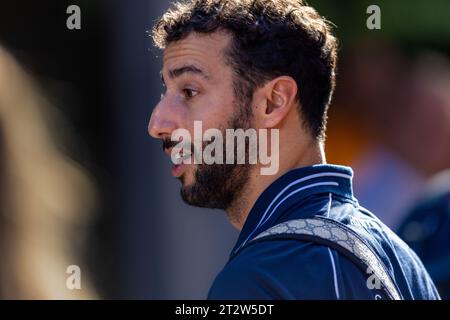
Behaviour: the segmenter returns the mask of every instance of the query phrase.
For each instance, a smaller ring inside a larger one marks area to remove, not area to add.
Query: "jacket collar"
[[[255,236],[273,226],[278,219],[283,210],[287,206],[297,203],[314,194],[325,193],[331,193],[348,199],[357,202],[353,195],[352,184],[353,172],[351,168],[342,166],[321,164],[307,167],[298,168],[288,172],[273,182],[258,198],[250,212],[239,236],[237,243],[232,251],[232,255]]]

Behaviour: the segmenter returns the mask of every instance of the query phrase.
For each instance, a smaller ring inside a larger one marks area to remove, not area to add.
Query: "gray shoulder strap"
[[[280,238],[280,236],[295,238],[295,236],[306,236],[307,239],[313,242],[318,242],[325,245],[330,244],[337,249],[343,250],[348,254],[354,257],[373,272],[372,274],[379,280],[385,292],[394,300],[402,300],[401,296],[385,266],[376,253],[350,228],[340,223],[330,219],[319,217],[314,218],[293,220],[284,222],[274,226],[258,235],[249,242],[248,244],[266,239]]]

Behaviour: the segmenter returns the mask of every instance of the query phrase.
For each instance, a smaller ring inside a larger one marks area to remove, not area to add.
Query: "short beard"
[[[193,184],[188,186],[182,186],[180,192],[182,198],[187,204],[200,207],[226,210],[235,205],[236,201],[242,194],[243,189],[247,185],[250,175],[250,164],[235,164],[211,164],[213,165],[202,164],[198,165],[195,172],[195,180]],[[227,128],[234,129],[243,129],[244,131],[250,128],[252,115],[249,99],[243,99],[247,101],[239,103],[235,103],[235,110],[239,111],[228,121]],[[246,140],[245,156],[248,160],[248,143]],[[235,146],[235,155],[234,159],[237,159],[236,154],[236,144]],[[225,137],[225,128],[222,131]]]

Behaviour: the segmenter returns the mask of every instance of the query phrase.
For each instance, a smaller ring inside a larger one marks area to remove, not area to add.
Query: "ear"
[[[295,105],[295,101],[298,90],[297,84],[294,79],[288,76],[280,76],[266,83],[262,88],[258,89],[255,101],[256,105],[256,111],[259,122],[263,128],[272,128],[278,126],[290,112]]]

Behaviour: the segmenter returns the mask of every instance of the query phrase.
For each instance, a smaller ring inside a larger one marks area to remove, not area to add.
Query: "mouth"
[[[181,177],[185,172],[187,168],[187,164],[186,164],[183,162],[187,159],[191,157],[192,156],[188,154],[183,156],[181,154],[177,154],[175,157],[176,162],[172,167],[171,172],[174,177],[177,178]]]
[[[181,177],[183,175],[186,170],[186,165],[184,164],[175,164],[177,165],[173,165],[172,168],[171,172],[174,177],[177,178]]]

